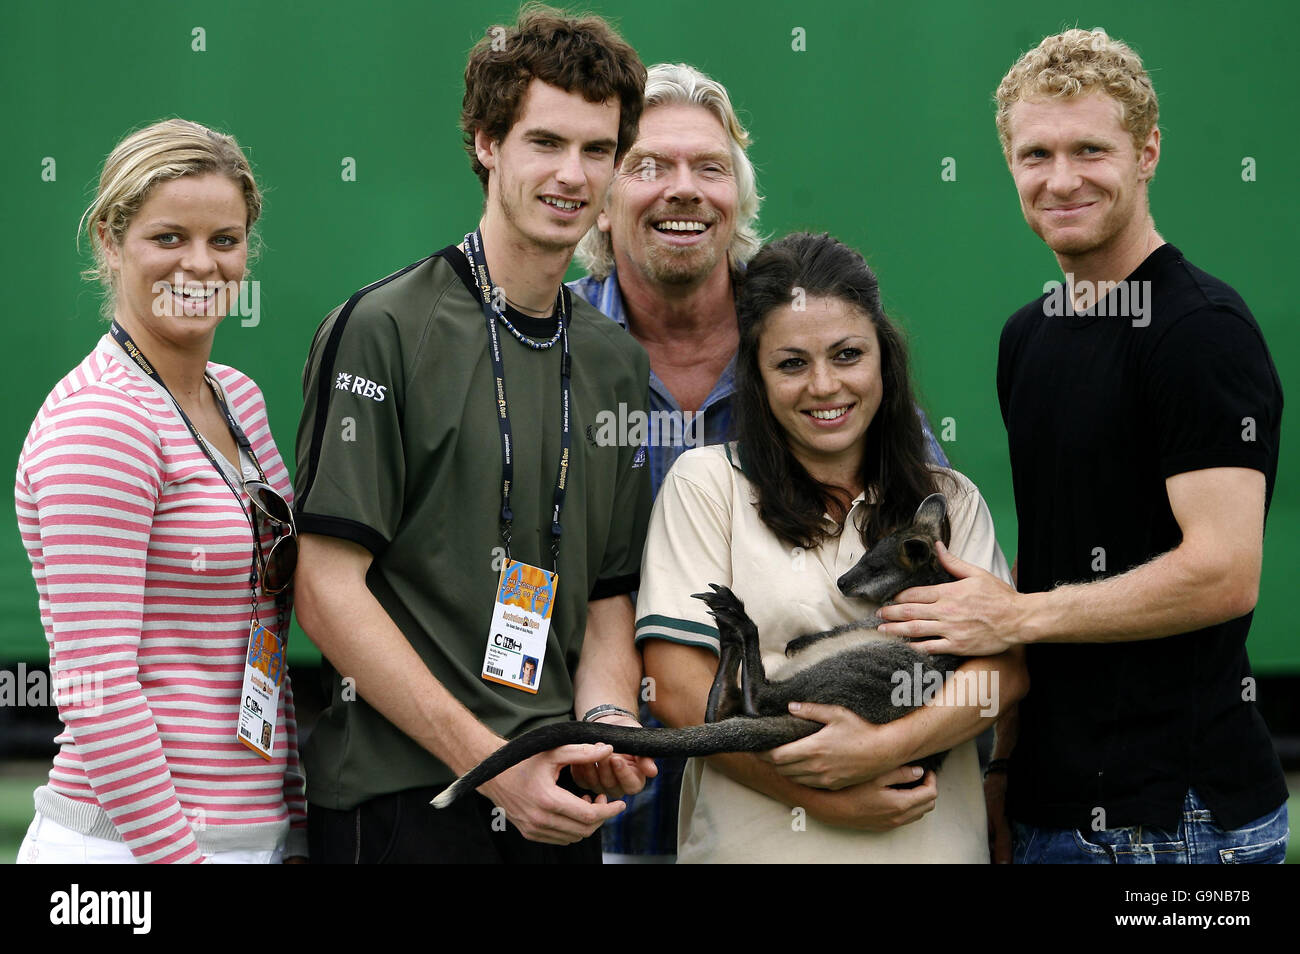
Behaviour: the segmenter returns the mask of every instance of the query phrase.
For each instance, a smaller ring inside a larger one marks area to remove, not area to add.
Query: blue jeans
[[[1148,826],[1124,827],[1097,831],[1047,828],[1012,822],[1014,864],[1192,864],[1196,863],[1279,864],[1284,862],[1289,832],[1286,802],[1274,811],[1239,828],[1225,831],[1216,824],[1210,811],[1192,789],[1184,800],[1182,818],[1175,832]]]

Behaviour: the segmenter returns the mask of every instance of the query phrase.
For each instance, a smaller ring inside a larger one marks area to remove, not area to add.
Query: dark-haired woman
[[[959,473],[927,464],[901,333],[882,312],[876,279],[859,254],[826,235],[794,234],[763,249],[749,266],[738,302],[741,340],[737,371],[737,443],[688,451],[676,462],[657,498],[643,562],[637,633],[656,690],[653,708],[666,725],[699,724],[717,664],[717,630],[694,594],[711,582],[731,586],[759,627],[764,665],[778,677],[788,640],[866,616],[875,606],[844,598],[834,584],[875,540],[910,521],[923,498],[936,491],[947,496],[953,555],[1009,579],[988,509],[974,485]],[[803,703],[796,714],[826,724],[814,735],[758,756],[739,754],[692,760],[684,778],[679,831],[679,861],[988,862],[986,819],[974,738],[1027,688],[1022,659],[1010,654],[965,662],[954,704],[927,706],[883,726],[872,725],[840,707]],[[908,764],[926,754],[952,749],[940,772],[922,774]]]

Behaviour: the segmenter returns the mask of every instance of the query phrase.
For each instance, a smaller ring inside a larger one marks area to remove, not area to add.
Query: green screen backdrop
[[[592,2],[586,7],[612,19],[646,62],[690,62],[725,83],[754,137],[765,234],[824,229],[860,249],[879,274],[887,309],[908,328],[923,400],[954,464],[979,484],[992,509],[1004,551],[1014,558],[1016,527],[1005,441],[994,385],[997,339],[1005,317],[1060,275],[1053,257],[1024,224],[995,134],[991,93],[1017,55],[1061,28],[1102,26],[1139,50],[1160,94],[1163,152],[1151,199],[1157,227],[1193,261],[1237,288],[1264,329],[1285,388],[1295,396],[1299,329],[1287,285],[1296,240],[1298,146],[1293,43],[1300,16],[1291,0],[1253,3],[1009,0],[1000,4],[661,0],[655,3]],[[352,291],[460,237],[477,219],[482,195],[462,149],[457,124],[466,52],[491,24],[514,21],[515,4],[409,0],[189,3],[12,0],[6,4],[0,62],[4,104],[0,252],[10,302],[0,442],[12,467],[32,419],[50,388],[91,349],[101,333],[98,288],[78,278],[90,257],[75,232],[106,154],[127,131],[164,117],[182,116],[231,132],[243,143],[265,192],[262,256],[249,275],[260,282],[260,320],[254,327],[226,321],[212,357],[248,372],[266,392],[277,442],[292,467],[302,368],[311,336],[324,315]],[[1265,545],[1263,586],[1249,647],[1260,672],[1300,672],[1300,651],[1285,610],[1299,561],[1300,434],[1294,410],[1285,421],[1281,463]],[[41,660],[46,656],[31,573],[10,508],[0,538],[0,659]],[[296,637],[294,657],[311,658],[310,643]]]

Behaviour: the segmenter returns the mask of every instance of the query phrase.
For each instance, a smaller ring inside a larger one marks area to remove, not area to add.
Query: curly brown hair
[[[480,128],[494,141],[503,140],[517,119],[526,90],[534,78],[570,93],[579,92],[588,102],[603,103],[617,96],[621,104],[616,162],[635,140],[643,105],[646,70],[635,51],[602,19],[595,16],[572,17],[546,6],[530,3],[521,8],[515,28],[492,26],[471,51],[465,74],[465,90],[460,121],[471,166],[487,193],[488,171],[478,160],[473,139]]]

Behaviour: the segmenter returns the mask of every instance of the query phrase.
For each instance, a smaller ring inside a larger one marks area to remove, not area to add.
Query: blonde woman
[[[19,460],[15,498],[20,531],[33,567],[62,726],[48,783],[35,791],[35,817],[19,852],[19,863],[149,862],[267,862],[306,855],[305,811],[291,689],[283,670],[290,581],[296,556],[287,472],[272,438],[260,389],[236,369],[208,362],[216,329],[237,301],[262,200],[247,160],[233,138],[176,118],[150,126],[125,138],[105,161],[97,195],[82,220],[96,259],[87,276],[103,281],[109,329],[86,358],[54,387],[32,425]]]

